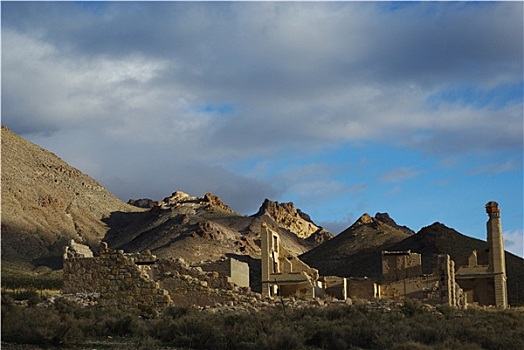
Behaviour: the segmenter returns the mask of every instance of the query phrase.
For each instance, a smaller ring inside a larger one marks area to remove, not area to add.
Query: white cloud
[[[524,232],[521,228],[513,231],[507,231],[503,232],[503,235],[505,243],[505,250],[506,250],[520,257],[524,258]]]
[[[386,183],[393,183],[402,182],[416,177],[422,174],[421,170],[414,167],[399,167],[389,171],[385,173],[380,177],[380,181]]]
[[[131,187],[142,193],[149,186],[151,174],[159,174],[154,192],[217,187],[233,177],[226,168],[235,161],[292,154],[302,154],[346,142],[378,142],[445,154],[467,152],[522,149],[522,103],[520,99],[497,107],[448,102],[430,106],[431,97],[456,86],[469,85],[490,89],[522,81],[522,3],[498,3],[479,5],[420,3],[394,10],[381,3],[199,3],[168,2],[146,3],[66,3],[8,2],[2,4],[2,122],[24,136],[45,135],[61,142],[38,136],[41,145],[51,144],[57,154],[69,154],[72,161],[81,153],[78,163],[98,174],[106,174],[106,186],[124,196]],[[361,191],[365,186],[360,179],[352,185],[332,178],[332,169],[306,168],[281,175],[278,190],[255,173],[237,179],[245,193],[284,193],[337,195]],[[415,178],[422,171],[410,166],[385,173],[380,181],[396,183]],[[232,105],[232,110],[219,116],[201,109],[201,105]],[[245,203],[237,189],[229,187],[224,195]],[[128,176],[132,183],[126,187],[117,179]],[[188,169],[201,172],[198,177],[189,175]]]
[[[493,174],[502,173],[510,171],[517,169],[522,169],[522,163],[512,159],[506,161],[502,163],[497,163],[487,164],[480,167],[474,169],[469,172],[472,174]]]

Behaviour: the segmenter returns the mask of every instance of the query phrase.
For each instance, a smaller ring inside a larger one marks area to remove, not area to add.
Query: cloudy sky
[[[485,203],[492,199],[500,203],[507,248],[523,256],[523,2],[462,3],[365,3],[341,2],[319,3],[240,3],[162,2],[156,3],[2,2],[2,124],[54,153],[91,176],[123,200],[146,197],[159,200],[177,190],[200,196],[211,191],[240,213],[253,214],[265,198],[284,202],[291,201],[332,232],[339,233],[364,213],[388,212],[398,223],[416,230],[438,221],[476,238],[485,239]]]

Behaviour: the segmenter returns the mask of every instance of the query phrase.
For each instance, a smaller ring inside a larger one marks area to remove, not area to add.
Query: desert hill
[[[366,276],[376,278],[380,277],[381,269],[381,250],[387,250],[392,246],[410,236],[408,232],[399,226],[386,214],[377,213],[374,218],[365,213],[352,225],[334,238],[303,254],[299,257],[311,266],[317,268],[322,275],[335,275],[343,277],[361,277]]]
[[[317,241],[332,237],[331,233],[315,225],[311,220],[307,220],[299,216],[300,211],[294,208],[293,203],[280,204],[266,199],[256,214],[252,216],[246,216],[236,213],[213,194],[208,193],[202,197],[194,197],[179,191],[157,203],[145,213],[115,213],[106,220],[110,229],[105,239],[110,246],[127,251],[141,251],[148,249],[161,258],[180,257],[191,262],[218,259],[229,254],[260,257],[260,224],[264,222],[280,233],[283,244],[288,251],[298,255],[318,245]],[[143,204],[147,200],[130,200],[129,203]]]
[[[281,203],[265,200],[257,214],[250,216],[241,215],[233,211],[216,196],[208,193],[202,197],[192,197],[182,192],[176,192],[158,203],[149,199],[131,200],[127,204],[117,199],[92,178],[71,166],[52,153],[20,137],[6,127],[2,127],[2,221],[2,261],[28,263],[34,266],[44,265],[56,268],[60,267],[64,244],[71,239],[87,244],[96,252],[102,240],[107,241],[112,247],[129,251],[151,250],[160,257],[182,257],[190,261],[212,260],[230,254],[260,256],[259,241],[261,221],[280,232],[284,246],[291,252],[298,255],[316,246],[321,242],[332,237],[331,233],[314,224],[308,215],[295,208],[293,203]]]
[[[190,262],[214,260],[230,254],[252,260],[260,255],[260,227],[262,222],[280,233],[283,245],[288,251],[301,257],[304,261],[324,275],[353,276],[366,276],[379,280],[381,272],[381,250],[409,250],[422,254],[423,268],[428,274],[433,267],[435,254],[447,253],[459,265],[463,264],[473,249],[482,252],[487,242],[463,235],[439,222],[424,228],[415,234],[407,227],[398,225],[387,213],[377,213],[373,218],[366,213],[351,226],[336,237],[313,222],[309,216],[295,207],[293,203],[278,203],[266,199],[256,214],[247,216],[236,213],[218,197],[209,193],[201,197],[193,197],[182,192],[176,192],[158,203],[149,199],[129,201],[130,205],[120,201],[93,179],[68,164],[52,153],[22,138],[6,128],[2,126],[1,219],[2,261],[60,268],[64,244],[71,239],[90,245],[95,252],[103,239],[112,247],[129,251],[142,251],[148,249],[160,257],[182,257]],[[506,252],[509,301],[515,303],[520,285],[520,301],[524,295],[524,259]]]
[[[133,212],[140,210],[122,202],[107,191],[97,182],[77,169],[69,165],[54,154],[24,139],[2,125],[1,132],[2,151],[1,156],[1,172],[2,196],[1,200],[2,260],[29,262],[35,265],[46,265],[56,267],[60,266],[63,247],[67,240],[73,239],[97,248],[108,229],[101,219],[116,211]]]

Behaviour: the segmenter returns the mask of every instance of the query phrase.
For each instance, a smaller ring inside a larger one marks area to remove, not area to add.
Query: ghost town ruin
[[[489,305],[504,309],[508,307],[504,247],[498,203],[492,201],[485,205],[489,219],[487,223],[487,249],[482,252],[472,251],[466,266],[455,266],[455,262],[446,254],[437,255],[436,267],[432,274],[422,274],[421,254],[408,251],[382,251],[382,277],[380,281],[357,277],[320,276],[319,272],[285,250],[278,234],[263,224],[261,228],[261,294],[250,292],[249,265],[233,258],[229,258],[199,266],[190,266],[181,259],[158,259],[148,251],[130,254],[110,249],[105,242],[101,244],[99,256],[94,256],[89,247],[71,241],[64,251],[63,293],[95,293],[99,295],[98,301],[101,306],[116,306],[120,308],[162,308],[171,304],[207,304],[228,299],[250,303],[264,298],[285,297],[296,297],[306,300],[328,298],[340,300],[393,300],[407,298],[417,299],[432,305],[442,304],[459,308],[466,308],[468,304]]]

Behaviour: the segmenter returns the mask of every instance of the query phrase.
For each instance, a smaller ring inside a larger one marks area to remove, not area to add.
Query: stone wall
[[[69,247],[64,255],[63,280],[63,293],[67,294],[80,293],[100,293],[99,304],[103,306],[115,306],[121,308],[139,308],[153,309],[165,307],[171,303],[171,299],[169,293],[150,277],[147,272],[150,268],[143,260],[149,261],[155,257],[147,253],[127,256],[121,251],[109,249],[106,244],[102,243],[99,257],[84,257],[79,254],[73,257],[68,256]]]
[[[437,267],[433,274],[427,275],[420,274],[418,275],[403,274],[410,277],[402,278],[403,273],[397,270],[394,275],[400,279],[392,279],[388,281],[383,281],[380,287],[382,298],[406,298],[418,299],[430,304],[442,304],[466,309],[467,303],[464,292],[457,283],[455,277],[455,265],[453,260],[446,254],[437,255]],[[392,255],[382,254],[388,259],[392,259]],[[395,256],[402,256],[401,252],[396,252]],[[393,276],[390,273],[389,277]]]
[[[409,251],[382,251],[382,280],[386,282],[403,280],[404,279],[422,275],[422,268],[421,255],[417,253],[412,253]]]
[[[93,254],[89,246],[77,243],[73,240],[70,240],[69,245],[64,247],[64,253],[63,257],[64,259],[76,257],[84,257],[86,258],[93,257]]]

